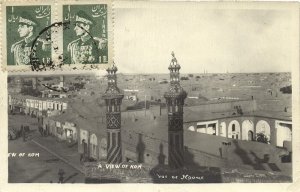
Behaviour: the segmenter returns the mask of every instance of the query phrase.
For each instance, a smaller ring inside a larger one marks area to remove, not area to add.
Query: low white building
[[[26,114],[28,114],[33,111],[38,111],[40,115],[43,111],[50,111],[51,113],[54,111],[61,111],[66,110],[68,105],[66,100],[58,99],[48,99],[36,97],[21,95],[14,95],[8,94],[8,101],[9,109],[13,110],[13,107],[21,107]]]

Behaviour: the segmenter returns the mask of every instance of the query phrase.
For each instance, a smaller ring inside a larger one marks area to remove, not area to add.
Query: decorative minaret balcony
[[[179,71],[181,68],[176,59],[173,51],[172,53],[172,59],[169,66],[170,74],[170,84],[168,92],[165,93],[164,96],[166,100],[168,112],[168,141],[169,145],[168,150],[168,161],[169,167],[175,169],[182,168],[184,165],[184,154],[183,131],[183,111],[184,101],[187,96],[187,94],[180,85],[180,75]]]
[[[122,100],[124,96],[121,92],[119,88],[117,86],[117,77],[116,73],[118,69],[117,68],[113,63],[113,66],[107,69],[107,72],[108,86],[103,97],[106,103],[106,112],[107,134],[107,162],[110,163],[121,163],[122,161],[121,132],[121,106]]]

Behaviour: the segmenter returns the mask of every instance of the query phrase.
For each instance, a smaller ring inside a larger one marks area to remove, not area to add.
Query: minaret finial
[[[113,65],[109,67],[108,67],[106,71],[107,71],[108,86],[106,92],[107,93],[114,93],[114,92],[118,93],[120,92],[118,87],[117,86],[117,77],[116,73],[118,70],[118,69],[113,61]]]
[[[174,51],[173,50],[171,54],[172,56],[171,64],[175,64],[173,65],[177,64],[177,59],[176,59]]]

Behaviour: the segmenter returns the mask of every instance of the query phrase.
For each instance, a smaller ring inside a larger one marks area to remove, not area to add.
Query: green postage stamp
[[[3,62],[2,69],[9,71],[33,71],[60,70],[68,70],[97,69],[106,68],[112,61],[112,37],[111,6],[110,2],[106,1],[88,2],[90,1],[59,1],[55,5],[54,1],[35,1],[31,4],[16,2],[2,3],[3,16],[2,19],[4,26],[2,45],[3,53],[2,58]]]
[[[34,50],[40,55],[42,60],[47,61],[51,60],[51,50],[49,46],[51,43],[51,35],[48,29],[40,38],[36,39],[38,33],[51,24],[51,8],[50,4],[45,6],[7,6],[6,9],[7,20],[6,24],[7,30],[6,29],[7,41],[7,61],[8,65],[30,65],[30,53]],[[36,38],[35,44],[33,43]]]
[[[63,31],[63,46],[64,54],[65,58],[64,63],[69,64],[84,64],[88,63],[92,64],[97,63],[108,63],[107,36],[107,4],[92,4],[90,5],[64,5],[63,8],[64,22],[68,22],[73,23],[70,27]]]

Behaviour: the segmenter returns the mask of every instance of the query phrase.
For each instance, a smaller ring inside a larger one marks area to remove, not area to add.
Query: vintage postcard
[[[0,83],[1,119],[3,123],[0,133],[3,144],[0,171],[7,174],[0,176],[2,191],[35,190],[49,191],[62,189],[60,184],[64,184],[64,191],[100,190],[111,191],[141,190],[146,191],[197,191],[201,190],[216,191],[297,191],[299,187],[299,95],[299,25],[299,3],[243,3],[139,1],[59,1],[28,5],[4,4],[5,44],[2,48],[5,61]],[[31,44],[27,33],[41,30],[46,27]],[[27,66],[36,70],[13,70],[20,66]],[[54,67],[45,64],[45,68],[39,64],[44,61],[52,63]],[[46,26],[57,26],[53,29]]]
[[[112,47],[112,38],[111,3],[108,1],[100,1],[97,5],[87,1],[52,1],[35,1],[30,5],[25,2],[4,2],[2,5],[2,21],[5,27],[3,31],[2,40],[2,45],[9,48],[3,54],[3,65],[1,69],[11,71],[37,71],[56,70],[101,69],[105,69],[112,61],[113,54]]]

